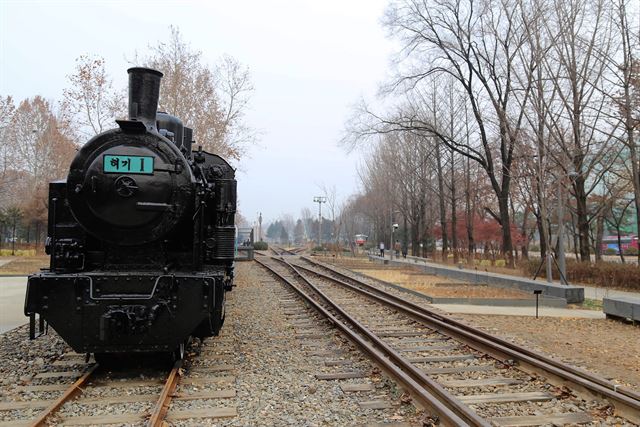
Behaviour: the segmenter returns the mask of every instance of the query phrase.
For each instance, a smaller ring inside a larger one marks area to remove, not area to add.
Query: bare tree
[[[10,126],[15,110],[15,105],[11,96],[0,97],[0,177],[3,183],[8,169],[13,161],[12,156],[13,154],[10,150],[11,146],[9,143],[10,133],[9,135]]]
[[[326,198],[327,207],[332,224],[331,234],[335,249],[337,250],[342,229],[342,216],[341,214],[343,207],[340,202],[336,186],[335,185],[329,186],[322,184],[319,188]]]
[[[69,121],[72,128],[82,137],[91,137],[113,127],[116,118],[124,116],[126,103],[124,93],[113,89],[112,82],[105,69],[105,61],[102,57],[82,55],[76,59],[76,67],[73,74],[67,76],[71,86],[63,91],[63,100],[61,104],[63,117]]]
[[[147,65],[164,73],[161,85],[159,108],[180,117],[187,126],[193,127],[195,137],[200,145],[204,148],[228,158],[239,159],[255,140],[258,134],[245,123],[245,116],[253,88],[248,69],[230,56],[224,56],[215,67],[209,67],[203,61],[201,52],[194,50],[184,41],[177,27],[171,27],[171,35],[168,42],[160,42],[151,48],[151,56],[145,60]]]
[[[544,64],[547,74],[551,76],[557,101],[550,105],[547,125],[551,139],[559,153],[549,152],[561,170],[557,177],[559,187],[571,186],[576,202],[576,215],[581,261],[590,262],[590,221],[587,200],[616,156],[610,156],[612,134],[616,131],[604,122],[604,111],[607,107],[603,77],[607,67],[606,59],[611,48],[611,22],[606,19],[609,2],[605,0],[576,0],[566,1],[554,0],[552,12],[546,21],[546,31],[555,42],[545,57]]]
[[[638,25],[634,27],[629,21],[629,0],[617,0],[615,4],[617,11],[615,18],[615,24],[618,30],[618,36],[621,43],[619,55],[610,57],[616,67],[615,84],[619,89],[613,95],[613,102],[617,106],[618,116],[624,130],[620,140],[628,152],[628,161],[633,194],[633,201],[636,213],[636,229],[640,231],[640,155],[638,151],[637,134],[640,130],[640,35]],[[640,264],[640,250],[637,256]]]
[[[313,214],[309,208],[305,207],[301,209],[300,216],[303,222],[305,229],[304,228],[306,238],[309,239],[313,236],[313,230],[310,228],[312,224],[313,220]]]
[[[398,76],[388,92],[414,92],[418,89],[430,90],[430,85],[422,82],[433,76],[450,76],[465,95],[475,122],[475,139],[470,143],[452,134],[450,129],[434,122],[429,115],[404,116],[400,121],[395,116],[391,119],[366,111],[387,130],[422,132],[433,135],[449,148],[479,163],[485,171],[498,200],[498,213],[488,210],[501,225],[503,243],[502,248],[510,265],[513,265],[511,227],[509,203],[513,157],[523,120],[522,110],[513,110],[514,99],[519,97],[526,100],[530,92],[530,73],[524,80],[527,84],[521,87],[514,85],[513,73],[531,69],[521,66],[518,54],[525,40],[522,30],[524,16],[504,2],[493,1],[477,2],[473,0],[444,0],[434,1],[401,0],[391,3],[385,18],[385,25],[402,43],[401,58],[396,65]],[[353,132],[360,135],[373,132],[371,128],[362,132]],[[384,131],[374,124],[373,131]]]
[[[27,214],[27,223],[35,225],[38,232],[45,221],[48,202],[48,181],[65,176],[70,162],[76,151],[76,146],[60,129],[62,125],[54,114],[49,102],[38,96],[22,101],[12,117],[7,130],[6,143],[11,156],[11,161],[7,166],[6,177],[17,178],[3,184],[3,194],[4,203],[18,208]]]

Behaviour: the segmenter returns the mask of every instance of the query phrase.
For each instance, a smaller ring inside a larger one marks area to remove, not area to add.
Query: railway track
[[[56,398],[36,398],[0,403],[0,412],[15,414],[13,418],[4,416],[0,423],[1,427],[59,425],[101,425],[108,424],[162,426],[166,421],[175,422],[186,420],[210,419],[236,417],[235,407],[212,407],[211,402],[235,397],[236,391],[226,385],[234,381],[234,377],[225,375],[225,371],[231,370],[233,355],[229,354],[229,364],[219,363],[220,351],[205,343],[202,348],[202,360],[185,372],[181,361],[177,362],[167,374],[160,369],[152,370],[144,368],[127,368],[117,371],[116,375],[94,363],[86,364],[82,373],[71,385],[52,381],[71,377],[79,371],[52,371],[36,375],[37,378],[50,380],[39,384],[32,384],[21,387],[25,394],[36,395],[44,393],[48,396],[60,393]],[[57,366],[77,366],[74,360],[78,355],[70,354],[57,361]],[[205,401],[209,403],[195,408],[191,405],[188,409],[172,408],[185,401]],[[20,410],[40,410],[35,417],[21,415]],[[207,359],[212,357],[216,365],[208,366]],[[212,386],[215,390],[206,390]]]
[[[597,423],[610,416],[611,403],[616,414],[640,424],[640,397],[633,391],[621,388],[608,381],[500,339],[432,311],[308,259],[264,258],[257,261],[292,288],[305,302],[321,313],[403,388],[409,391],[419,406],[425,407],[445,425],[524,425]]]
[[[279,256],[298,255],[297,251],[296,249],[292,250],[287,249],[280,247],[276,247],[270,246],[269,251],[273,254],[271,255]]]
[[[201,424],[203,419],[216,420],[237,417],[235,402],[236,395],[234,370],[235,366],[236,344],[232,334],[218,336],[194,343],[184,360],[178,361],[168,370],[168,363],[158,362],[151,356],[123,366],[113,363],[108,367],[86,360],[85,355],[69,352],[46,365],[26,383],[14,387],[11,400],[0,401],[0,427],[60,425],[132,425],[161,426],[167,423],[193,425]]]
[[[59,425],[102,425],[107,424],[161,426],[167,421],[174,422],[189,420],[227,418],[236,416],[236,408],[224,405],[217,407],[211,402],[235,398],[236,392],[227,385],[235,380],[225,372],[233,369],[233,354],[229,352],[227,364],[219,359],[225,352],[218,341],[215,347],[206,342],[200,348],[198,363],[187,370],[183,369],[182,361],[176,362],[168,373],[162,369],[124,368],[113,372],[102,368],[96,363],[85,364],[79,377],[70,385],[55,381],[75,376],[79,371],[51,371],[36,375],[37,379],[45,379],[41,383],[22,386],[22,391],[27,395],[39,395],[52,396],[59,393],[56,398],[29,398],[25,395],[23,400],[0,403],[0,410],[4,414],[0,427]],[[74,360],[82,355],[69,354],[56,362],[56,366],[75,367],[81,364]],[[19,412],[26,409],[39,411],[35,417],[25,416]],[[186,401],[191,402],[189,409],[179,409],[180,404]],[[194,407],[193,401],[205,401],[200,407]],[[7,413],[15,415],[7,418]]]

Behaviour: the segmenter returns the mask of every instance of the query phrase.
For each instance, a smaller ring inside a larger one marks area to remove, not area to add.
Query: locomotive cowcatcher
[[[233,287],[236,196],[235,170],[222,158],[199,149],[192,151],[192,129],[183,125],[179,118],[157,111],[162,72],[145,68],[130,68],[129,73],[129,115],[127,120],[116,120],[118,127],[96,136],[83,145],[72,162],[66,180],[51,182],[49,188],[48,232],[46,251],[50,256],[50,269],[29,276],[24,311],[31,321],[30,336],[35,337],[35,320],[38,313],[41,325],[46,321],[76,352],[95,353],[98,360],[112,353],[147,352],[183,352],[185,343],[190,336],[204,337],[217,335],[224,321],[225,293]]]

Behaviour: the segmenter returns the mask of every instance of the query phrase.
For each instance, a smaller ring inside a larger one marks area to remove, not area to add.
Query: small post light
[[[538,319],[539,303],[539,295],[543,294],[542,293],[542,290],[534,290],[533,293],[535,294],[536,298],[536,319]]]

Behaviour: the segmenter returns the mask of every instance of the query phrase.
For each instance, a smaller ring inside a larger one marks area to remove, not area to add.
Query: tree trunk
[[[602,248],[602,244],[604,229],[604,215],[599,214],[596,220],[596,232],[594,248],[596,263],[602,262],[603,258]]]
[[[529,256],[528,255],[528,244],[529,244],[527,231],[528,227],[528,223],[530,208],[527,204],[524,211],[521,231],[524,241],[521,247],[522,254],[522,258],[528,260]]]
[[[12,226],[12,256],[16,255],[15,254],[16,233],[16,219],[14,218]]]
[[[573,247],[574,256],[576,261],[579,261],[580,257],[579,252],[579,236],[577,231],[576,230],[575,219],[572,213],[571,218],[571,227],[572,231]]]
[[[621,261],[624,265],[625,262],[625,257],[624,259],[623,249],[621,243],[621,233],[619,223],[616,226],[617,240],[618,246],[618,250]]]
[[[585,192],[585,181],[581,174],[574,181],[574,188],[576,195],[576,200],[577,208],[576,212],[578,225],[578,230],[580,249],[579,247],[580,259],[581,262],[590,262],[589,226],[586,195]]]
[[[412,248],[411,252],[412,256],[419,256],[418,252],[419,246],[419,238],[421,225],[419,221],[418,219],[412,228],[411,239],[411,248]]]
[[[465,195],[465,215],[466,227],[468,243],[468,263],[473,265],[475,249],[475,245],[473,233],[473,219],[471,203],[471,196],[470,159],[467,157],[466,166]]]
[[[543,223],[542,216],[539,210],[536,216],[536,223],[538,231],[540,238],[540,255],[543,260],[546,257],[547,251],[547,246],[546,229]]]
[[[40,221],[36,221],[35,226],[36,226],[35,235],[35,254],[37,255],[39,252],[40,232]]]
[[[451,165],[450,169],[451,177],[451,227],[452,245],[452,249],[454,257],[454,264],[459,263],[458,244],[457,234],[456,230],[457,226],[456,205],[456,192],[454,162],[455,158],[453,149],[451,151]]]
[[[506,192],[503,184],[503,191],[499,198],[499,212],[501,224],[503,244],[501,249],[507,260],[507,264],[510,268],[514,268],[513,247],[512,237],[510,227],[511,222],[510,221],[508,186],[506,186]]]
[[[437,172],[439,208],[440,214],[440,221],[442,233],[442,261],[447,262],[448,243],[446,221],[446,208],[445,203],[444,180],[442,168],[442,161],[439,141],[436,138],[435,147],[437,167]]]

